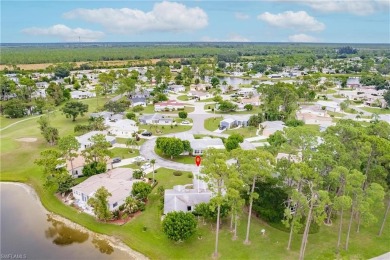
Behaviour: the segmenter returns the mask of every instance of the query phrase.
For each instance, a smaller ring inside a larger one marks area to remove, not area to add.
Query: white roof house
[[[196,139],[190,140],[190,144],[192,149],[192,155],[199,155],[203,154],[204,151],[211,148],[220,149],[225,149],[225,147],[221,139],[219,138],[203,138],[201,139]]]
[[[156,114],[148,115],[144,115],[140,117],[139,118],[139,122],[142,124],[154,124],[165,125],[169,125],[173,123],[173,119],[164,115],[155,113]]]
[[[284,123],[285,122],[279,121],[266,121],[260,124],[263,128],[263,136],[267,136],[267,137],[273,134],[277,131],[284,131],[282,130],[286,127]]]
[[[178,102],[174,100],[170,100],[162,102],[161,102],[154,104],[154,109],[156,112],[159,111],[163,111],[167,110],[171,111],[173,110],[184,109],[184,108],[186,104],[184,103]]]
[[[168,85],[168,89],[171,91],[176,92],[184,92],[186,90],[185,86],[181,85],[171,85],[169,87]]]
[[[235,126],[240,126],[244,127],[248,126],[248,123],[251,115],[230,115],[232,116],[227,116],[220,122],[220,126],[225,126],[227,130],[228,129]]]
[[[249,97],[251,95],[253,96],[258,95],[257,90],[253,88],[242,88],[236,93],[239,95],[241,95],[245,97]]]
[[[197,179],[195,174],[192,184],[184,185],[177,185],[172,188],[174,189],[166,189],[164,195],[164,214],[175,211],[181,211],[186,212],[193,211],[196,205],[202,203],[208,203],[212,197],[212,192],[208,189],[207,185],[204,181]]]
[[[341,109],[338,103],[334,101],[317,101],[316,104],[319,108],[323,108],[324,106],[325,110],[326,110],[334,112],[340,112],[341,110]]]
[[[135,121],[134,120],[126,119],[123,119],[112,122],[110,121],[106,123],[109,127],[108,131],[109,133],[118,137],[122,137],[127,138],[132,136],[132,134],[138,131],[138,127]]]
[[[73,91],[69,94],[71,94],[71,98],[76,99],[83,99],[87,98],[96,97],[96,94],[92,92],[86,91]]]
[[[195,139],[193,134],[191,134],[183,132],[184,133],[175,133],[170,136],[178,138],[182,140],[186,140],[190,142],[190,145],[192,149],[192,155],[202,155],[204,151],[210,148],[221,149],[225,149],[225,147],[221,139],[219,138],[215,138],[205,137],[201,139]]]
[[[116,138],[114,136],[110,136],[106,135],[106,132],[100,131],[92,131],[83,135],[76,137],[77,140],[80,144],[80,148],[79,150],[81,151],[88,147],[89,147],[94,144],[93,143],[90,139],[93,135],[94,136],[98,134],[102,134],[105,135],[105,139],[112,144],[113,144],[116,142]]]
[[[141,180],[133,180],[133,170],[129,168],[116,168],[111,170],[106,173],[94,175],[90,177],[83,182],[77,185],[72,188],[73,195],[75,199],[75,203],[80,207],[87,211],[85,212],[91,213],[92,209],[87,205],[88,199],[94,196],[95,192],[102,187],[106,188],[111,195],[108,199],[109,208],[111,211],[117,209],[120,205],[124,204],[126,197],[131,196],[132,187],[134,183]]]

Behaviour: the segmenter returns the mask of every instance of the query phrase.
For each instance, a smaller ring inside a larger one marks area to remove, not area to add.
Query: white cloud
[[[274,14],[267,12],[260,14],[257,18],[261,20],[266,22],[272,26],[283,28],[293,29],[299,31],[321,31],[325,29],[325,24],[320,22],[313,17],[309,15],[304,11],[292,12],[294,11],[287,11],[282,13]]]
[[[251,17],[247,14],[239,12],[237,12],[234,14],[236,19],[241,20],[246,20],[250,18]]]
[[[315,37],[309,35],[303,34],[296,34],[288,37],[289,41],[292,42],[318,42],[319,40]]]
[[[82,19],[89,22],[100,24],[110,32],[124,34],[131,34],[152,31],[170,31],[174,32],[185,31],[190,31],[203,28],[208,25],[208,16],[200,7],[189,8],[182,4],[173,2],[164,1],[160,3],[156,3],[150,12],[145,12],[140,10],[127,8],[117,9],[110,8],[90,9],[76,9],[66,13],[62,16],[69,19]]]
[[[383,10],[388,12],[390,7],[390,0],[274,0],[272,1],[289,2],[289,3],[294,2],[307,5],[315,10],[323,12],[334,12],[351,13],[357,15],[368,15],[374,13],[374,12]]]
[[[228,37],[224,39],[211,37],[207,36],[202,37],[201,40],[203,42],[249,42],[251,41],[247,38],[237,34],[233,33],[229,35],[228,36]]]
[[[74,41],[91,42],[96,41],[104,37],[105,35],[103,32],[80,28],[76,28],[72,29],[65,25],[61,24],[57,24],[47,28],[42,28],[34,27],[23,29],[22,32],[29,35],[38,36],[47,36],[56,37],[64,41]]]

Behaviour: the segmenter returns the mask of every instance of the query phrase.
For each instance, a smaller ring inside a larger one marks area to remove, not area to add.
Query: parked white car
[[[147,169],[151,167],[151,164],[149,163],[147,163],[141,166],[141,170],[145,171]]]
[[[182,124],[190,124],[190,122],[186,120],[182,121]]]
[[[134,158],[135,163],[136,162],[140,162],[145,161],[147,160],[142,156],[138,156]]]

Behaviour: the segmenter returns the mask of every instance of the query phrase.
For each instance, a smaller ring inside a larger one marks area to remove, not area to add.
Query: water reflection
[[[57,245],[62,246],[70,245],[74,243],[82,243],[88,240],[89,234],[76,229],[71,228],[67,226],[63,223],[54,219],[48,214],[47,217],[47,222],[52,225],[48,227],[45,231],[45,235],[47,239],[52,239],[52,242]]]
[[[108,242],[104,240],[100,240],[96,238],[93,238],[92,243],[94,244],[95,248],[99,249],[100,252],[103,253],[110,255],[114,250],[114,249]]]

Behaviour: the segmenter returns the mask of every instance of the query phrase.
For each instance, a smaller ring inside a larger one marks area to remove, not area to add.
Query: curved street
[[[195,164],[195,158],[194,160],[194,164],[185,164],[172,161],[162,158],[155,153],[154,149],[156,142],[156,137],[150,139],[143,144],[140,149],[140,155],[148,159],[152,159],[156,160],[156,165],[160,167],[176,170],[184,171],[197,172],[198,168]],[[215,114],[207,113],[204,109],[204,105],[208,103],[205,102],[188,102],[189,104],[194,106],[195,110],[187,115],[193,120],[193,125],[191,129],[187,131],[180,133],[197,134],[208,135],[227,138],[229,136],[228,134],[218,133],[206,130],[204,127],[204,121],[209,118],[220,116]],[[244,140],[242,146],[245,149],[256,149],[250,142]],[[172,136],[176,134],[166,134],[165,136]]]

